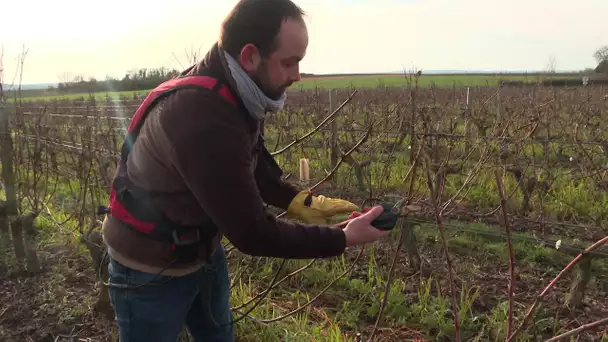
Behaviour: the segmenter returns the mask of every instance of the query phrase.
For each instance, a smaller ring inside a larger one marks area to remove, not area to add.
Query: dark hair
[[[290,0],[240,0],[224,20],[222,24],[219,44],[227,53],[236,58],[244,46],[251,43],[257,47],[263,57],[268,56],[278,48],[276,41],[276,37],[280,30],[282,22],[289,18],[298,19],[302,19],[304,13],[302,9]]]

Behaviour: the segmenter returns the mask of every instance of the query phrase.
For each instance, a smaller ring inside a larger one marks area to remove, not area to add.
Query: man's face
[[[277,42],[277,49],[268,56],[262,58],[256,50],[257,57],[254,59],[259,62],[249,64],[249,73],[253,80],[268,97],[275,100],[281,97],[288,87],[300,80],[299,62],[304,58],[308,43],[308,35],[306,26],[304,22],[300,20],[289,19],[283,22],[281,29],[276,38]]]

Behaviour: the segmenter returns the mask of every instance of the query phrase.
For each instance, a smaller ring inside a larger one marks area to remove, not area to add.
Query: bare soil
[[[52,245],[42,248],[39,254],[43,270],[39,274],[9,273],[0,279],[0,335],[0,341],[112,341],[117,334],[111,310],[106,312],[94,312],[94,303],[99,290],[96,284],[96,275],[87,256],[76,252],[73,246]],[[463,283],[479,287],[481,295],[473,304],[473,309],[482,312],[488,312],[499,302],[507,298],[508,264],[497,264],[490,260],[481,260],[476,255],[451,252],[456,270],[456,286],[459,293]],[[543,317],[558,317],[561,332],[608,316],[608,293],[605,285],[592,287],[586,294],[583,307],[578,309],[564,308],[563,301],[571,283],[572,276],[568,275],[547,295],[537,313]],[[405,251],[401,252],[394,273],[401,279],[408,279],[409,284],[404,292],[413,296],[416,292],[417,278],[432,275],[440,280],[439,287],[431,290],[437,295],[448,296],[447,270],[444,256],[437,242],[418,241],[423,264],[420,270],[412,270],[407,263]],[[559,270],[534,264],[518,263],[516,267],[515,300],[514,307],[517,312],[525,312],[537,296]],[[405,325],[399,329],[381,328],[376,335],[390,341],[398,341],[424,335],[414,326]],[[377,263],[383,265],[383,272],[388,272],[396,244],[386,244],[377,249]],[[314,304],[314,315],[320,319],[326,317],[323,308],[335,306],[330,296],[324,296]],[[365,275],[367,264],[361,260],[351,276]],[[585,340],[596,340],[602,335],[597,330],[585,334]],[[365,334],[371,332],[374,322],[367,322],[361,332]],[[356,252],[349,251],[349,259]]]

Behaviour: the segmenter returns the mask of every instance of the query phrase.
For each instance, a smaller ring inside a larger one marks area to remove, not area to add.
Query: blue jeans
[[[109,287],[110,301],[114,308],[119,331],[119,341],[124,342],[175,342],[185,324],[195,341],[234,341],[234,331],[229,301],[230,287],[225,251],[220,245],[214,253],[210,264],[191,274],[179,277],[160,276],[129,269],[110,257],[109,272],[109,280],[111,284],[134,286],[148,283],[136,289],[125,289],[113,286]]]

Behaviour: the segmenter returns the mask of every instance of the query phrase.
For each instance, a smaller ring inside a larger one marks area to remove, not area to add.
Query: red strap
[[[127,133],[131,132],[138,123],[150,104],[160,95],[177,87],[192,85],[204,87],[212,90],[217,84],[218,80],[209,76],[189,76],[185,77],[172,79],[162,83],[150,92],[146,97],[133,116],[129,127]],[[218,92],[219,95],[226,99],[234,105],[236,105],[236,100],[226,85],[222,85]]]
[[[115,191],[112,187],[110,195],[110,202],[109,209],[113,216],[119,220],[125,223],[134,227],[140,231],[146,233],[150,233],[155,229],[156,225],[154,222],[150,222],[142,221],[132,216],[124,206],[120,202],[116,200],[115,195],[116,197]]]
[[[217,85],[218,80],[209,76],[188,76],[186,77],[172,79],[162,83],[150,92],[136,111],[127,130],[127,135],[134,129],[147,111],[151,103],[161,95],[178,87],[191,86],[200,86],[209,89],[214,89]],[[123,222],[132,226],[145,233],[151,233],[157,225],[153,222],[148,222],[142,221],[132,216],[126,208],[120,202],[116,200],[116,194],[113,186],[110,191],[110,197],[109,210],[113,216]],[[234,106],[236,106],[236,99],[224,83],[218,90],[218,94],[230,102]],[[116,175],[119,173],[117,169]]]

